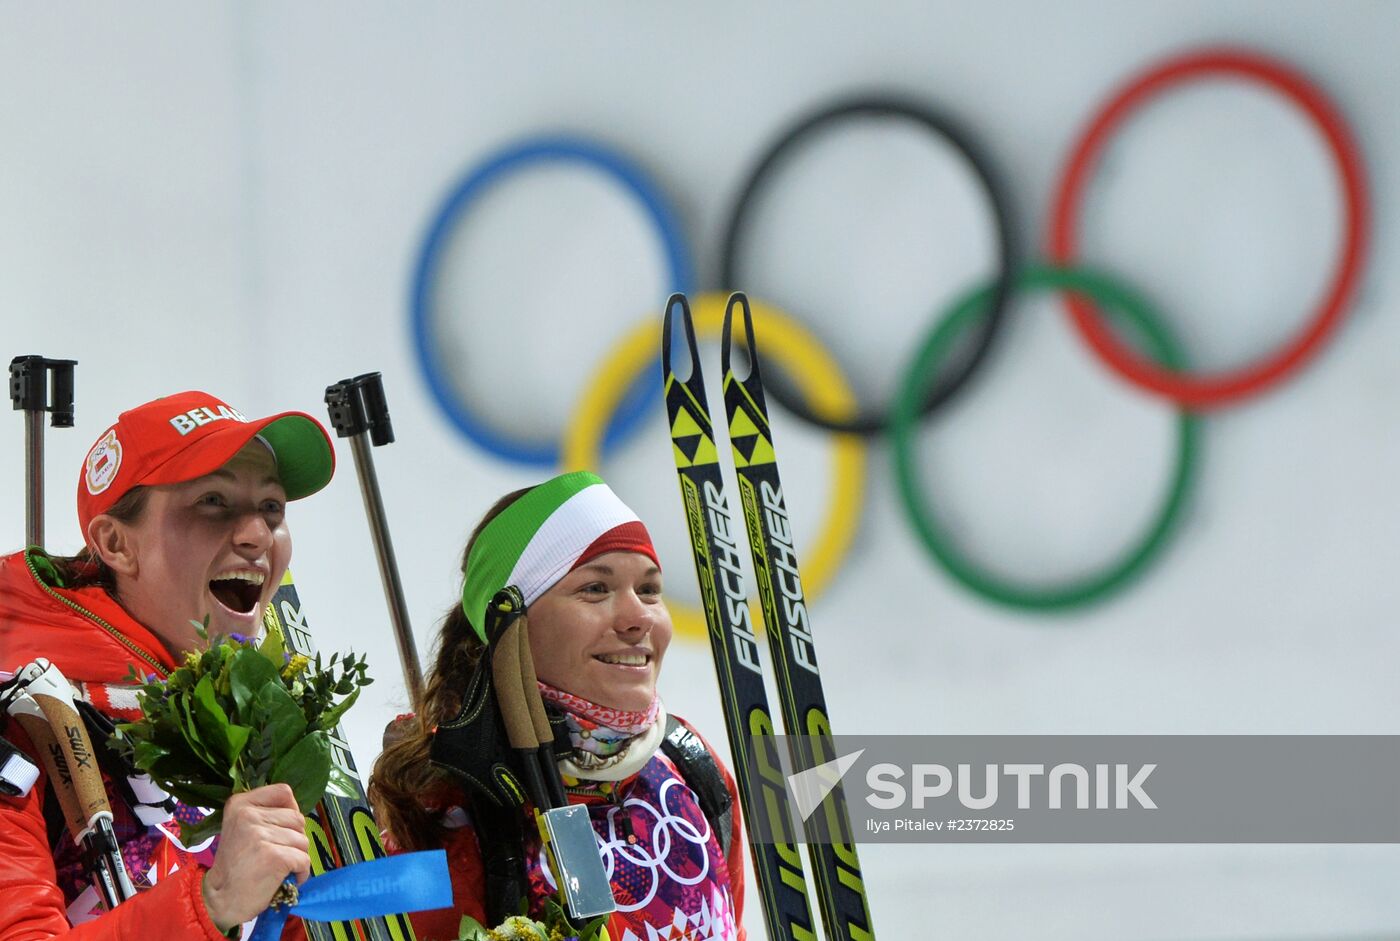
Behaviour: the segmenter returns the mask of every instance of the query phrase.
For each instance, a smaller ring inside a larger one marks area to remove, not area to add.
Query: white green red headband
[[[527,607],[569,572],[608,551],[634,551],[646,555],[659,565],[649,534],[637,515],[594,473],[579,471],[560,475],[529,490],[488,523],[479,533],[468,558],[463,589],[463,610],[479,637],[484,641],[485,612],[492,597],[502,588],[513,585],[520,590]]]

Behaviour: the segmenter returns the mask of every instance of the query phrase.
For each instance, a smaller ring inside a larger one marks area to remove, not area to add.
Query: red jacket
[[[60,937],[73,941],[143,941],[160,938],[175,941],[227,941],[207,915],[202,896],[203,867],[188,865],[99,918],[72,928],[67,917],[68,900],[60,889],[43,811],[47,782],[43,774],[26,798],[0,797],[0,941],[28,941]],[[0,670],[11,674],[40,655],[49,658],[73,683],[126,683],[130,665],[142,673],[163,676],[176,666],[162,644],[100,588],[69,590],[53,587],[54,579],[42,553],[32,551],[0,557]],[[32,755],[33,749],[17,722],[4,723],[3,736]],[[119,818],[128,812],[118,799],[112,809]]]

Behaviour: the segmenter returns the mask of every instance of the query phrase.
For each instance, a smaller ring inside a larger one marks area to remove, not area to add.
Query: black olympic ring
[[[936,381],[923,403],[921,413],[926,416],[952,400],[984,362],[1005,319],[1019,261],[1006,194],[988,160],[956,122],[913,101],[892,95],[857,96],[842,99],[802,118],[777,137],[748,178],[731,208],[722,246],[721,284],[727,289],[742,290],[736,264],[750,208],[775,169],[798,144],[820,130],[843,120],[863,118],[895,118],[909,120],[948,141],[968,163],[989,197],[999,250],[999,260],[986,319],[979,322],[962,357]],[[765,391],[797,417],[829,431],[872,436],[886,431],[889,415],[869,409],[843,421],[819,415],[778,371],[769,380]]]

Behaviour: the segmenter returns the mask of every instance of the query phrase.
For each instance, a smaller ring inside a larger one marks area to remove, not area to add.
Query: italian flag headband
[[[514,584],[521,592],[527,607],[570,571],[609,551],[634,551],[646,555],[659,565],[649,534],[635,513],[594,473],[582,471],[560,475],[529,490],[484,527],[477,538],[467,561],[462,606],[477,635],[484,641],[485,610],[494,594],[503,588]]]

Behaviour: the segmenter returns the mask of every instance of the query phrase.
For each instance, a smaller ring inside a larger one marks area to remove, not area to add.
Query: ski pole
[[[379,568],[411,707],[417,712],[422,702],[423,686],[421,669],[374,465],[370,443],[375,447],[394,442],[394,438],[380,373],[371,372],[327,386],[325,397],[331,423],[340,437],[349,439]]]
[[[7,709],[19,721],[39,751],[56,792],[74,842],[84,850],[84,865],[108,910],[136,894],[125,867],[112,823],[113,817],[92,743],[74,702],[71,688],[58,667],[41,657],[25,666],[16,677],[22,687],[12,698]]]
[[[495,594],[487,610],[487,635],[494,643],[490,654],[494,688],[510,746],[517,755],[526,789],[535,806],[536,823],[565,907],[575,922],[616,911],[616,905],[585,805],[569,805],[552,748],[553,733],[543,706],[530,652],[523,598],[518,588],[510,586]]]
[[[26,414],[26,545],[41,547],[44,543],[44,479],[44,412],[50,413],[53,427],[72,427],[74,423],[73,392],[73,370],[76,360],[55,360],[36,355],[14,357],[10,365],[10,393],[14,410],[23,410]],[[49,386],[50,376],[52,380],[52,395]]]

